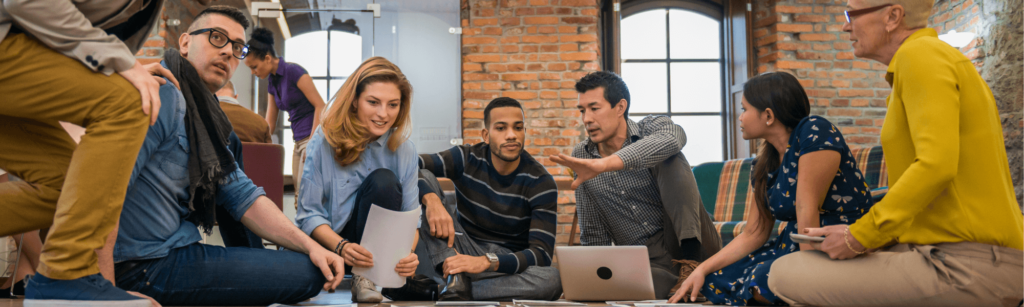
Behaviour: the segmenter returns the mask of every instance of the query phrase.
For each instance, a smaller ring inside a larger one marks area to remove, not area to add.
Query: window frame
[[[613,41],[614,53],[610,55],[606,62],[613,61],[615,65],[606,65],[621,75],[621,64],[630,63],[665,63],[666,67],[667,96],[666,100],[667,106],[666,112],[642,113],[630,112],[630,116],[664,115],[669,116],[716,116],[720,117],[722,136],[721,145],[723,162],[730,158],[730,147],[732,135],[728,131],[729,110],[728,105],[727,60],[724,12],[723,6],[713,2],[701,0],[667,0],[627,1],[621,4],[621,12],[612,17],[611,22],[605,20],[606,28],[609,33],[604,34],[607,39]],[[719,63],[720,103],[720,112],[673,112],[672,108],[671,63]],[[673,59],[671,53],[671,36],[669,12],[672,9],[678,9],[703,15],[718,22],[718,32],[719,54],[717,59]],[[621,59],[621,40],[618,35],[621,31],[621,20],[642,12],[647,12],[653,10],[665,10],[666,54],[665,59]]]

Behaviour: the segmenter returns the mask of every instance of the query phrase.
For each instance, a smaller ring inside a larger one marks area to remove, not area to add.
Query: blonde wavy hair
[[[336,94],[329,107],[323,115],[321,124],[326,140],[333,147],[335,161],[343,167],[359,161],[359,157],[365,150],[370,141],[368,130],[359,120],[357,116],[356,105],[358,98],[369,84],[380,82],[391,83],[397,86],[401,94],[399,113],[392,128],[392,132],[387,144],[389,150],[394,151],[409,138],[411,124],[409,115],[411,104],[412,87],[406,77],[396,65],[382,57],[372,57],[363,62],[345,82]]]

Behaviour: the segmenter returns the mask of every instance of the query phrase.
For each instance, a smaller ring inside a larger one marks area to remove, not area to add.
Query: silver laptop
[[[555,248],[563,290],[566,300],[581,301],[644,300],[654,300],[655,296],[647,249],[646,246],[559,246]]]

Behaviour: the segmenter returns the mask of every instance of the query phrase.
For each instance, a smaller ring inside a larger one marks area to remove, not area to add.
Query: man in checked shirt
[[[594,72],[582,78],[575,86],[579,94],[578,105],[588,138],[575,146],[571,157],[560,154],[552,156],[551,160],[574,170],[577,206],[581,231],[580,240],[583,245],[643,245],[648,247],[656,297],[660,299],[668,298],[670,289],[676,284],[678,268],[670,260],[677,259],[701,261],[721,249],[721,240],[702,204],[690,166],[681,152],[686,140],[685,132],[667,116],[649,116],[638,122],[629,119],[630,96],[626,85],[618,75],[610,72]]]

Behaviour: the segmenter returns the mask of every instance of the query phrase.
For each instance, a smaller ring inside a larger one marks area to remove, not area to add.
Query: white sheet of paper
[[[360,245],[372,254],[374,266],[370,268],[354,267],[351,273],[368,279],[383,288],[398,288],[404,285],[406,280],[395,272],[395,268],[399,261],[410,254],[415,237],[416,229],[421,212],[419,209],[403,212],[387,210],[376,205],[372,205],[369,212]]]

